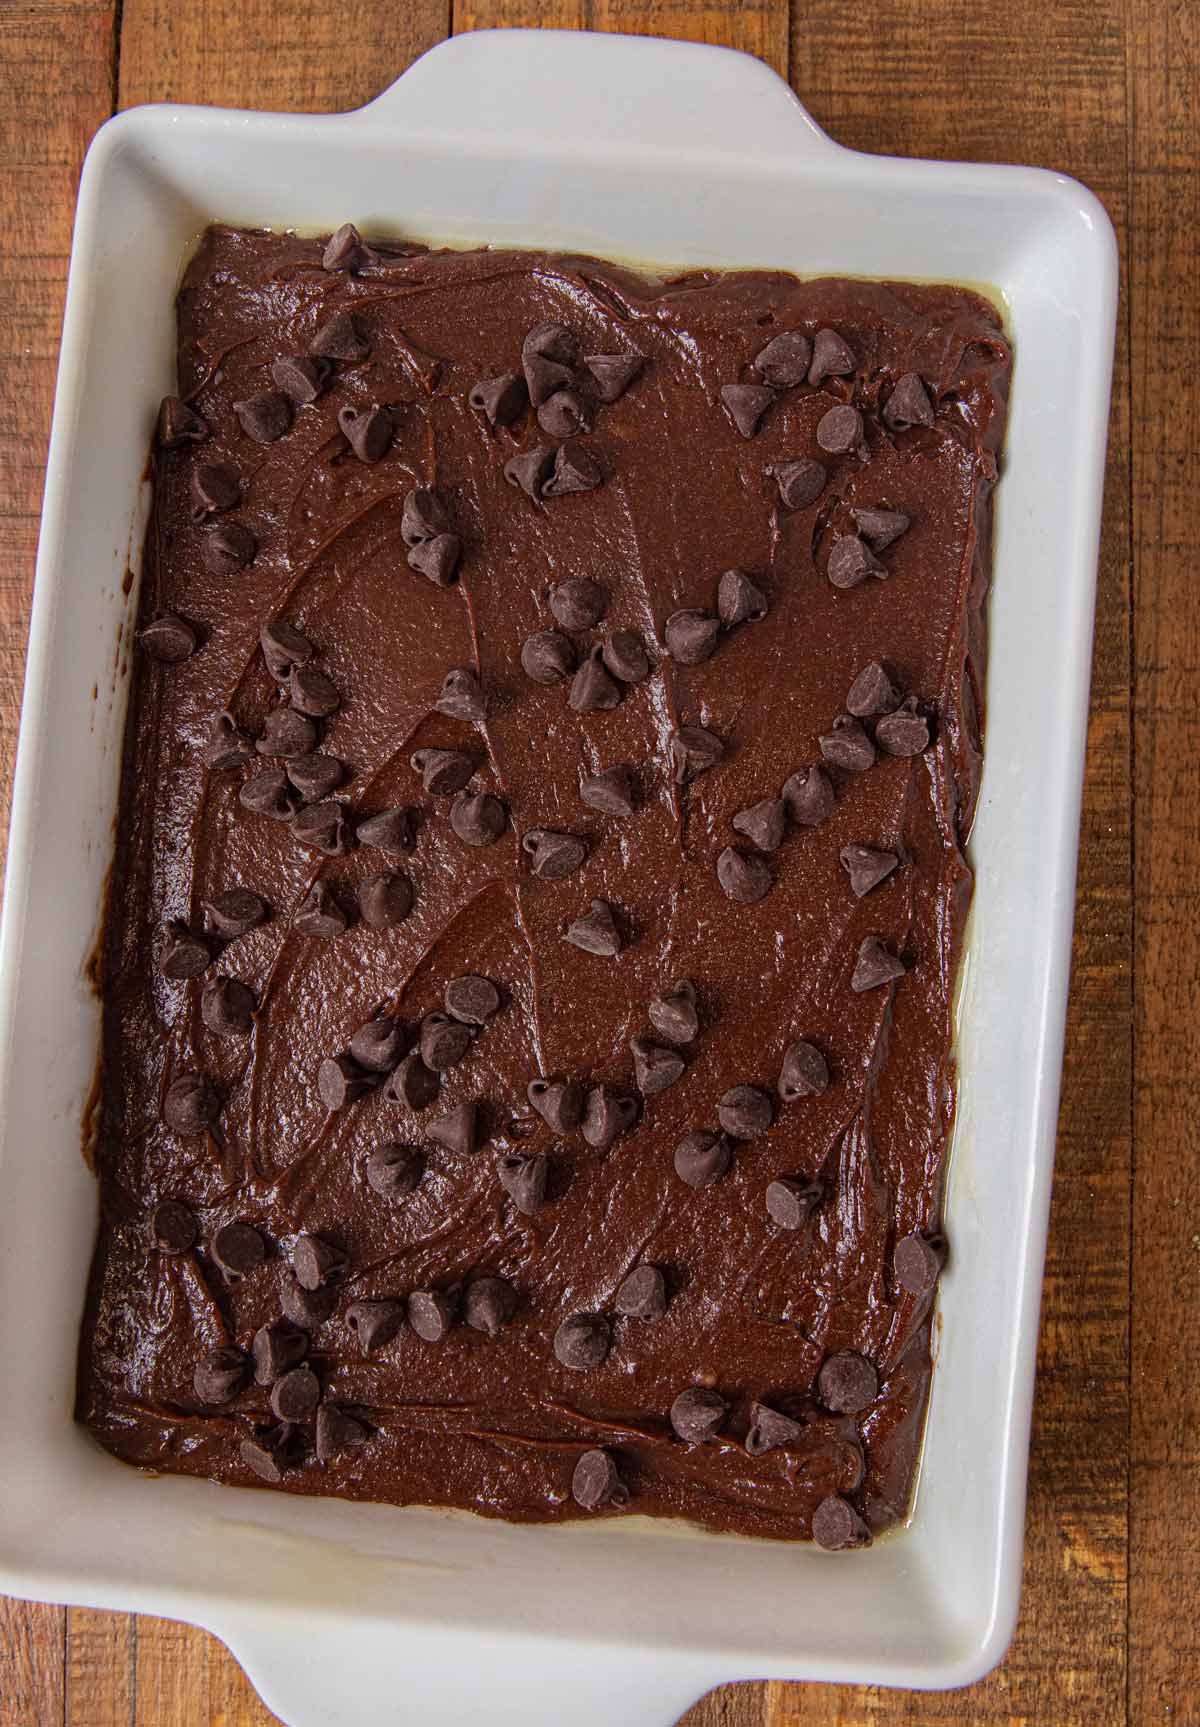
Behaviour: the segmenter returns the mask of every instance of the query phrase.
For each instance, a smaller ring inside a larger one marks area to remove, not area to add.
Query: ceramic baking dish
[[[721,1681],[770,1676],[945,1687],[971,1682],[1002,1655],[1014,1625],[1021,1569],[1026,1457],[1066,996],[1116,278],[1114,237],[1099,203],[1079,185],[1047,172],[872,158],[840,149],[817,129],[783,83],[756,61],[725,51],[629,38],[503,31],[445,42],[366,109],[339,117],[273,116],[178,107],[138,109],[109,122],[91,145],[80,190],[29,649],[0,959],[0,1312],[0,1588],[12,1593],[176,1616],[205,1624],[229,1643],[270,1705],[292,1727],[350,1727],[409,1719],[434,1727],[485,1710],[494,1724],[661,1727]],[[987,762],[973,848],[979,878],[961,1005],[961,1099],[946,1201],[954,1253],[941,1298],[941,1338],[921,1481],[911,1523],[866,1552],[837,1555],[648,1523],[527,1529],[452,1514],[325,1502],[140,1475],[106,1456],[71,1419],[77,1333],[96,1220],[96,1188],[80,1154],[80,1122],[95,1070],[99,1009],[86,981],[110,858],[135,596],[125,576],[140,539],[135,511],[156,402],[173,383],[173,295],[187,247],[209,220],[325,229],[352,217],[364,230],[445,240],[562,245],[623,259],[970,281],[1001,292],[1017,355],[1010,432],[998,507],[988,695]]]

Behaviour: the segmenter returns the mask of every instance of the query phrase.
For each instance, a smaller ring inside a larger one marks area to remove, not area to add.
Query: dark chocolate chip
[[[257,542],[251,530],[236,522],[226,522],[218,525],[209,530],[203,539],[202,556],[206,570],[215,576],[232,575],[252,562],[257,552]]]
[[[875,733],[877,744],[888,755],[899,757],[912,757],[920,754],[929,746],[930,736],[928,721],[918,712],[916,697],[907,697],[898,710],[880,719],[876,724]]]
[[[579,576],[567,578],[552,589],[549,596],[549,607],[555,619],[563,629],[574,631],[586,630],[595,626],[605,614],[609,598],[607,589],[589,578]]]
[[[550,685],[560,681],[575,669],[576,661],[575,649],[568,637],[558,631],[546,630],[532,634],[523,642],[520,659],[523,670],[530,679],[542,685]]]
[[[329,856],[343,856],[348,849],[349,837],[345,811],[341,803],[329,799],[305,806],[296,813],[292,823],[292,835],[300,843],[312,847]]]
[[[331,939],[342,935],[348,926],[348,918],[327,883],[318,880],[307,894],[294,918],[294,928],[303,935],[324,939]]]
[[[686,665],[697,665],[711,657],[718,643],[720,632],[720,619],[697,609],[683,609],[671,614],[666,621],[664,635],[667,651],[675,662]]]
[[[724,757],[725,749],[723,741],[705,728],[693,725],[680,727],[671,740],[670,751],[675,783],[684,786],[713,767]]]
[[[506,482],[519,489],[536,502],[540,502],[554,463],[554,449],[549,446],[538,446],[530,450],[516,454],[505,463],[503,471]]]
[[[734,568],[725,571],[720,578],[718,593],[718,614],[721,622],[727,629],[744,623],[760,621],[767,613],[770,604],[767,596],[744,571]]]
[[[539,408],[573,381],[573,372],[571,367],[540,354],[531,354],[524,360],[524,376],[529,397],[534,406]]]
[[[605,900],[593,899],[588,913],[574,920],[567,928],[565,939],[574,946],[597,956],[612,957],[619,953],[623,944],[621,935],[610,905]]]
[[[284,1270],[280,1280],[280,1302],[284,1315],[296,1325],[305,1328],[314,1328],[328,1321],[337,1307],[338,1291],[332,1286],[312,1291],[304,1289],[289,1270]]]
[[[215,1234],[210,1244],[210,1252],[214,1262],[230,1282],[234,1283],[258,1269],[266,1259],[266,1245],[259,1231],[252,1226],[241,1222],[234,1222],[222,1226]]]
[[[611,1333],[609,1323],[602,1315],[593,1313],[579,1313],[570,1316],[559,1325],[553,1338],[553,1353],[561,1365],[575,1371],[587,1371],[600,1367],[607,1357],[611,1343]]]
[[[309,349],[309,354],[322,358],[352,363],[364,360],[370,355],[372,343],[370,336],[361,320],[354,313],[339,311],[317,330]]]
[[[850,845],[841,849],[839,856],[842,867],[846,870],[852,892],[858,898],[862,898],[889,876],[897,867],[899,860],[895,853],[858,845]]]
[[[776,388],[790,388],[805,381],[812,356],[812,343],[804,333],[799,331],[786,331],[774,336],[755,357],[753,365],[766,384]]]
[[[273,709],[267,714],[261,735],[255,744],[259,753],[267,756],[284,758],[312,753],[317,737],[316,727],[308,717],[285,705]]]
[[[231,1401],[243,1387],[248,1376],[249,1367],[245,1355],[238,1348],[227,1346],[212,1350],[196,1367],[193,1377],[193,1384],[196,1396],[202,1403],[218,1405]]]
[[[526,833],[522,840],[523,850],[530,856],[532,873],[538,878],[551,881],[564,879],[581,867],[587,857],[587,844],[575,836],[536,828]]]
[[[400,806],[385,810],[358,822],[355,831],[358,842],[396,855],[411,852],[415,844],[418,812],[409,806]]]
[[[482,1025],[499,1010],[501,1003],[500,991],[489,978],[472,974],[467,974],[451,980],[444,987],[443,1000],[446,1010],[452,1017],[469,1025]]]
[[[199,976],[210,965],[212,956],[206,943],[198,936],[193,935],[184,923],[173,919],[164,926],[162,946],[157,967],[163,976],[173,981],[179,981]]]
[[[618,764],[595,775],[585,777],[580,786],[581,801],[589,807],[605,813],[624,817],[633,814],[636,807],[635,783],[632,771],[626,764]]]
[[[820,736],[819,745],[822,755],[827,762],[848,772],[864,772],[872,766],[876,758],[875,746],[859,721],[848,714],[842,714],[835,719],[831,733]]]
[[[176,396],[163,397],[158,416],[156,438],[160,447],[166,449],[178,449],[190,443],[199,443],[209,436],[210,428],[204,419],[189,405]]]
[[[759,850],[768,853],[774,852],[783,841],[786,825],[787,808],[785,800],[781,797],[763,800],[736,813],[732,818],[732,826]]]
[[[716,872],[719,884],[728,897],[738,903],[749,904],[757,903],[769,893],[773,885],[773,878],[769,868],[759,855],[747,853],[739,848],[728,846],[717,857]]]
[[[383,871],[364,879],[359,886],[357,895],[359,912],[363,920],[372,928],[381,929],[393,928],[404,922],[412,910],[414,896],[411,881],[402,871]]]
[[[596,1448],[581,1454],[575,1465],[572,1477],[572,1497],[581,1508],[588,1511],[597,1510],[609,1505],[623,1507],[628,1503],[630,1496],[629,1490],[620,1477],[615,1461],[607,1451]]]
[[[259,1328],[252,1341],[251,1349],[256,1383],[262,1386],[271,1386],[287,1372],[300,1364],[308,1353],[309,1339],[305,1331],[286,1317],[273,1320]]]
[[[689,1444],[701,1444],[717,1435],[725,1421],[728,1411],[728,1403],[716,1391],[701,1387],[690,1387],[679,1394],[672,1403],[669,1414],[670,1423],[677,1436]]]
[[[839,1495],[829,1495],[814,1510],[811,1524],[813,1540],[823,1549],[837,1551],[863,1547],[871,1544],[870,1532],[866,1524],[850,1504]]]
[[[768,387],[745,384],[723,385],[720,393],[727,412],[741,436],[748,440],[755,436],[768,409],[775,400],[775,392]]]
[[[366,1162],[365,1169],[367,1183],[379,1197],[391,1200],[411,1193],[419,1186],[425,1167],[425,1160],[418,1148],[395,1143],[389,1143],[373,1149]]]
[[[513,374],[505,374],[494,378],[480,380],[472,387],[468,398],[471,407],[484,413],[491,427],[512,425],[528,407],[528,390],[523,377]]]
[[[408,566],[441,589],[452,585],[455,581],[462,550],[461,540],[455,533],[445,533],[414,547],[406,554]]]
[[[851,989],[857,993],[862,993],[895,981],[905,974],[906,968],[902,961],[884,947],[878,936],[870,935],[863,940],[858,951],[851,979]]]
[[[471,1028],[443,1013],[431,1013],[422,1020],[419,1035],[419,1051],[422,1059],[431,1071],[443,1072],[458,1064],[466,1056],[475,1038]]]
[[[820,497],[827,480],[826,470],[820,462],[810,457],[775,465],[768,470],[775,477],[781,502],[788,510],[798,510],[808,507]]]
[[[858,410],[849,404],[839,404],[829,409],[818,422],[815,435],[818,446],[830,454],[846,454],[858,448],[863,442],[863,424],[862,417]]]
[[[910,525],[910,517],[899,512],[880,508],[854,508],[852,512],[858,531],[876,553],[881,553],[902,535]]]
[[[364,1353],[368,1355],[385,1346],[397,1336],[404,1324],[406,1315],[406,1305],[403,1301],[390,1299],[357,1300],[348,1306],[345,1313],[346,1322],[354,1332]]]
[[[333,1112],[359,1101],[368,1095],[376,1084],[375,1076],[365,1071],[346,1053],[321,1059],[317,1074],[317,1088],[320,1099],[327,1110]]]
[[[283,684],[289,679],[293,668],[307,664],[313,656],[313,647],[310,641],[285,618],[279,617],[262,626],[260,630],[260,645],[268,670],[277,683]]]
[[[456,797],[450,809],[449,819],[452,830],[463,843],[476,848],[491,846],[502,838],[508,827],[507,811],[499,799],[490,794],[463,792]]]
[[[271,364],[272,381],[297,405],[309,405],[316,401],[327,387],[332,373],[329,361],[298,355],[281,357]]]
[[[538,424],[544,432],[555,438],[570,438],[582,431],[591,430],[592,418],[588,403],[576,390],[564,388],[555,391],[542,402],[537,411]]]
[[[384,1098],[413,1111],[423,1110],[433,1103],[440,1093],[438,1077],[428,1069],[417,1053],[412,1053],[403,1059],[388,1078],[383,1091]]]
[[[282,1375],[272,1386],[269,1397],[270,1407],[280,1420],[294,1422],[306,1420],[314,1414],[320,1401],[320,1384],[311,1367],[302,1364]]]
[[[152,1238],[157,1249],[161,1252],[174,1255],[186,1252],[193,1247],[198,1235],[198,1223],[190,1209],[178,1201],[165,1199],[156,1206],[151,1216],[150,1224]]]
[[[290,1442],[293,1430],[289,1423],[256,1438],[243,1441],[239,1447],[239,1454],[243,1462],[262,1480],[271,1485],[278,1485],[283,1479],[283,1470],[290,1459]]]
[[[769,1182],[765,1195],[765,1205],[769,1216],[779,1227],[792,1231],[800,1230],[808,1221],[820,1203],[822,1191],[816,1183],[796,1178],[785,1177]]]
[[[580,360],[580,345],[578,337],[570,328],[557,321],[548,321],[531,329],[522,343],[522,361],[534,354],[551,359],[566,366],[576,367]]]
[[[466,752],[437,749],[420,749],[413,753],[409,762],[415,772],[421,775],[424,788],[429,795],[444,797],[451,796],[465,787],[475,772],[475,759]]]
[[[243,765],[254,758],[255,752],[251,739],[237,727],[231,715],[225,710],[214,720],[204,752],[204,758],[208,767],[215,771],[227,771]]]
[[[694,1130],[686,1135],[676,1147],[674,1154],[674,1167],[678,1176],[689,1186],[698,1189],[706,1187],[718,1181],[728,1170],[732,1161],[732,1150],[729,1140],[721,1133],[710,1130]]]
[[[585,364],[595,393],[600,401],[607,405],[617,401],[641,373],[646,363],[642,355],[616,354],[588,355]]]
[[[277,820],[289,821],[293,815],[296,805],[295,795],[282,769],[267,769],[251,775],[238,790],[239,803],[247,809]]]
[[[233,508],[242,500],[242,487],[239,471],[231,462],[201,463],[192,470],[189,487],[193,515],[198,521],[211,514],[220,513]]]
[[[615,1295],[613,1304],[617,1312],[623,1316],[650,1320],[660,1318],[666,1311],[668,1303],[665,1279],[659,1267],[647,1263],[634,1268],[622,1281]]]
[[[578,439],[572,438],[559,445],[555,453],[552,474],[542,487],[543,496],[548,498],[588,492],[599,487],[603,480],[603,473],[592,451]]]
[[[483,1138],[477,1103],[467,1100],[428,1124],[426,1131],[427,1137],[454,1154],[464,1155],[476,1152]]]
[[[451,530],[452,524],[444,498],[435,487],[420,485],[408,490],[404,500],[401,519],[401,537],[409,548],[431,540]]]
[[[369,260],[371,255],[356,227],[351,223],[343,223],[328,239],[322,254],[322,266],[328,272],[344,271],[352,273]]]
[[[583,1117],[584,1101],[583,1087],[576,1081],[549,1080],[541,1078],[531,1081],[527,1088],[528,1101],[555,1134],[567,1132],[579,1127]]]
[[[327,1462],[349,1450],[357,1448],[369,1442],[371,1432],[362,1422],[337,1405],[322,1404],[316,1414],[314,1435],[316,1456],[319,1462]]]
[[[643,639],[637,632],[630,630],[617,630],[607,637],[602,646],[602,659],[606,668],[619,682],[635,685],[645,681],[650,675],[651,667]]]
[[[410,1293],[407,1306],[408,1324],[416,1335],[430,1343],[440,1343],[452,1328],[458,1313],[458,1302],[451,1293],[437,1290],[417,1290]]]
[[[895,430],[907,429],[915,426],[928,427],[934,425],[934,408],[922,380],[914,373],[906,373],[898,380],[883,408],[883,418],[886,425]]]
[[[183,619],[172,613],[167,613],[153,620],[139,632],[138,640],[150,657],[164,664],[179,664],[191,657],[199,644],[196,630]]]
[[[582,1121],[582,1135],[587,1144],[597,1150],[607,1150],[619,1136],[631,1129],[637,1120],[639,1109],[637,1098],[620,1089],[603,1083],[591,1087],[587,1092]]]
[[[474,672],[465,668],[455,668],[446,674],[434,705],[436,710],[445,716],[473,723],[479,723],[486,717],[487,706],[479,680]]]
[[[940,1236],[928,1237],[913,1232],[897,1241],[893,1253],[893,1271],[898,1288],[911,1295],[918,1296],[926,1293],[934,1287],[946,1258],[945,1242]]]
[[[542,1153],[501,1155],[497,1161],[497,1174],[501,1186],[517,1210],[524,1215],[532,1215],[539,1211],[545,1202],[550,1160]]]
[[[790,1044],[783,1055],[777,1089],[784,1102],[794,1102],[800,1098],[818,1095],[828,1087],[830,1076],[827,1062],[822,1052],[813,1044],[802,1039]]]
[[[855,371],[855,361],[854,356],[846,341],[836,332],[827,328],[818,331],[813,340],[813,355],[808,374],[808,381],[815,386],[829,376],[851,376]]]
[[[856,676],[846,696],[846,709],[851,715],[860,718],[891,712],[899,705],[901,697],[884,668],[878,661],[871,661]]]
[[[365,464],[375,464],[387,453],[393,438],[395,425],[392,413],[387,407],[377,405],[361,408],[345,405],[337,412],[338,425],[355,456]]]
[[[498,1277],[485,1276],[474,1280],[466,1286],[463,1301],[463,1319],[468,1326],[492,1338],[496,1337],[500,1331],[515,1315],[517,1304],[516,1290],[509,1283]]]
[[[172,1131],[182,1135],[201,1134],[216,1121],[219,1114],[220,1104],[217,1094],[204,1076],[194,1073],[185,1073],[177,1077],[168,1088],[163,1100],[162,1119]]]
[[[823,1406],[837,1414],[858,1414],[868,1408],[878,1395],[878,1376],[874,1365],[862,1355],[852,1351],[842,1351],[830,1355],[823,1364],[818,1375],[818,1393]]]
[[[699,1029],[696,988],[690,980],[684,979],[676,982],[669,991],[664,992],[649,1003],[648,1013],[651,1023],[660,1036],[677,1045],[687,1045],[697,1037]]]
[[[204,987],[201,995],[200,1010],[203,1023],[214,1035],[222,1037],[247,1035],[252,1028],[257,1001],[255,994],[245,983],[230,977],[214,977]]]
[[[644,1097],[654,1096],[669,1088],[682,1076],[685,1068],[684,1060],[675,1049],[663,1047],[647,1037],[640,1035],[630,1040],[630,1047],[633,1058],[636,1086]]]
[[[621,701],[621,688],[603,664],[603,645],[595,644],[573,677],[567,702],[573,711],[583,713],[613,710]]]
[[[752,1402],[749,1409],[750,1425],[745,1442],[745,1449],[750,1456],[757,1457],[778,1449],[793,1447],[803,1439],[805,1429],[801,1423],[762,1403]]]
[[[851,589],[871,576],[886,573],[864,540],[856,535],[835,536],[827,561],[826,571],[829,582],[838,589]]]
[[[340,705],[340,696],[331,679],[312,664],[293,668],[289,680],[289,696],[292,709],[311,718],[325,718],[334,713]]]
[[[285,435],[292,425],[294,410],[290,397],[281,391],[263,391],[234,404],[234,411],[245,435],[256,442],[265,444],[276,441]]]
[[[320,1236],[305,1233],[298,1236],[292,1246],[291,1263],[295,1276],[302,1287],[312,1292],[326,1284],[339,1282],[344,1276],[348,1265],[348,1255],[343,1249]]]
[[[771,1099],[765,1091],[751,1085],[738,1085],[727,1091],[721,1099],[718,1108],[718,1120],[725,1133],[735,1139],[751,1139],[767,1131],[772,1124],[773,1112]]]
[[[287,759],[284,770],[288,780],[303,800],[310,802],[323,800],[340,785],[345,775],[345,764],[335,757],[319,753],[311,753],[307,755]]]
[[[781,792],[789,817],[797,826],[814,827],[821,824],[831,813],[835,804],[833,788],[823,768],[817,764],[792,774],[784,785]]]

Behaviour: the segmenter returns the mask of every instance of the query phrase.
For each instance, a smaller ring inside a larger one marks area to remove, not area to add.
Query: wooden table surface
[[[0,794],[6,798],[15,744],[40,497],[74,202],[81,159],[92,132],[118,107],[164,99],[272,109],[335,110],[360,105],[448,32],[504,23],[580,26],[701,39],[749,49],[788,78],[821,124],[843,143],[876,152],[1035,163],[1078,175],[1104,199],[1121,239],[1123,275],[1100,580],[1072,992],[1033,1438],[1024,1603],[1017,1638],[1000,1669],[972,1691],[933,1696],[834,1687],[742,1686],[715,1693],[688,1716],[688,1727],[878,1727],[936,1723],[1108,1727],[1200,1721],[1200,1304],[1200,1182],[1196,1181],[1200,978],[1200,583],[1195,453],[1200,437],[1200,7],[1195,0],[596,0],[366,0],[342,6],[271,0],[0,0]],[[0,1727],[261,1727],[273,1721],[227,1652],[206,1633],[159,1620],[0,1601]]]

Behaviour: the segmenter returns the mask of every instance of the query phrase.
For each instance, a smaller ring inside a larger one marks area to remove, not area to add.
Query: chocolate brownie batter
[[[139,1466],[303,1493],[463,1507],[516,1520],[668,1514],[724,1530],[858,1546],[906,1513],[926,1402],[943,1168],[954,1103],[952,1002],[972,879],[962,851],[976,801],[991,494],[1011,359],[992,307],[961,289],[709,272],[658,282],[585,257],[369,246],[349,227],[326,242],[213,228],[202,240],[179,294],[179,393],[161,408],[106,962],[100,1233],[83,1336],[78,1416],[111,1452]]]

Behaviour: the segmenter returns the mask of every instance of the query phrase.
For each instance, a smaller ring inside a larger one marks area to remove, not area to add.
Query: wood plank
[[[0,1727],[56,1727],[63,1721],[64,1683],[65,1609],[23,1602],[0,1596]]]
[[[67,1609],[67,1654],[64,1709],[65,1727],[131,1727],[135,1678],[135,1646],[133,1616],[76,1608]]]
[[[730,0],[714,4],[699,0],[454,0],[453,24],[455,32],[482,28],[535,27],[613,31],[701,42],[740,49],[758,56],[787,77],[789,18],[788,0]]]
[[[1194,1175],[1198,1156],[1196,1003],[1200,985],[1200,802],[1200,714],[1196,693],[1200,659],[1200,609],[1195,568],[1196,483],[1192,451],[1200,434],[1200,393],[1193,374],[1200,324],[1200,28],[1195,6],[1164,4],[1148,8],[1128,0],[1131,118],[1130,300],[1134,433],[1129,448],[1134,508],[1134,783],[1136,834],[1135,1051],[1132,1336],[1137,1375],[1131,1413],[1130,1723],[1182,1720],[1195,1716],[1200,1689],[1200,1640],[1196,1632],[1200,1584],[1200,1324],[1194,1294],[1200,1263],[1200,1195]]]

